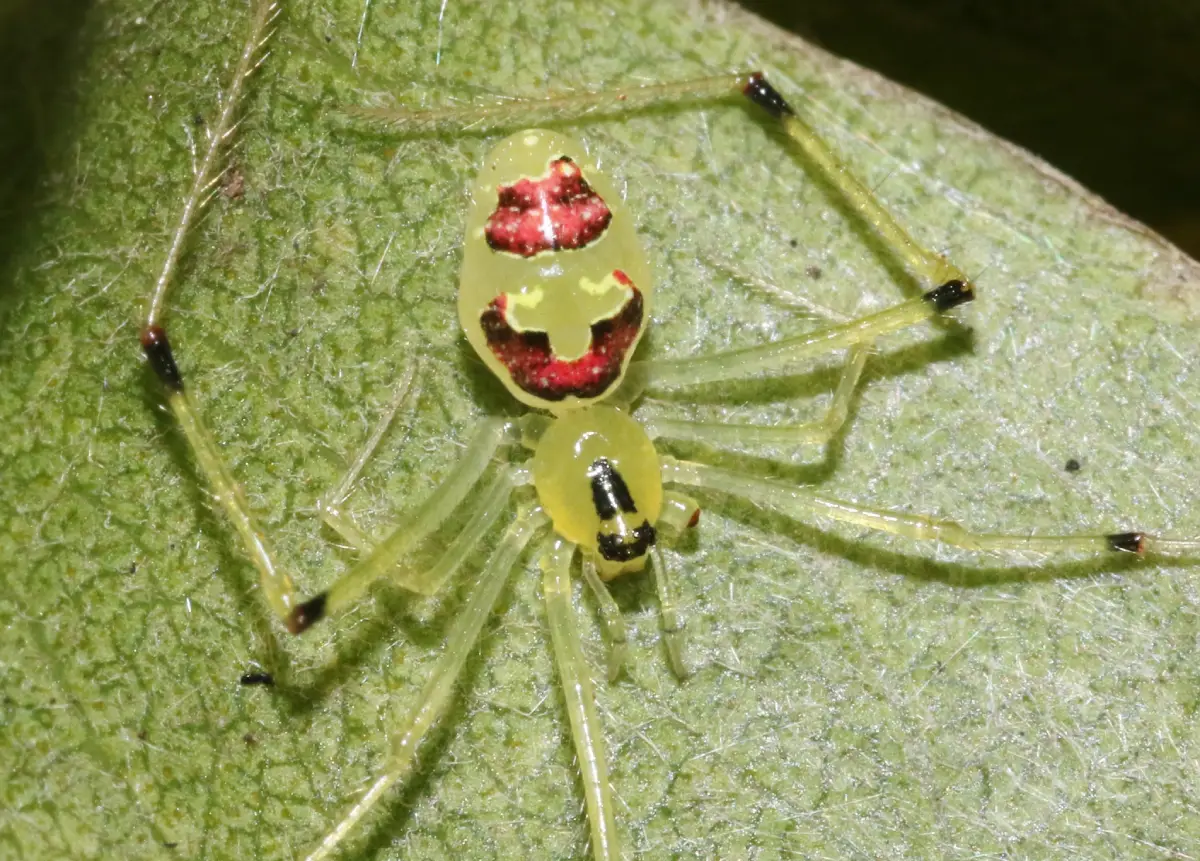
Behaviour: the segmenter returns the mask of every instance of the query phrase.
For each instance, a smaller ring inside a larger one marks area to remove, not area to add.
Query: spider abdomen
[[[658,456],[648,435],[635,420],[614,407],[595,406],[572,411],[553,421],[538,442],[532,463],[534,483],[540,502],[553,523],[556,532],[595,557],[599,574],[605,579],[641,569],[657,537],[655,526],[661,510],[663,494]]]
[[[597,403],[617,389],[650,317],[652,279],[645,255],[617,190],[590,159],[581,143],[565,135],[531,128],[504,139],[491,151],[471,189],[472,205],[468,216],[458,302],[460,321],[470,343],[490,370],[525,404],[559,414]]]

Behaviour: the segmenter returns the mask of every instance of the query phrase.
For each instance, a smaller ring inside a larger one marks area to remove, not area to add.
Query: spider
[[[541,103],[563,112],[588,112],[610,106],[713,99],[739,94],[778,125],[816,171],[842,194],[904,265],[925,284],[925,293],[868,316],[747,349],[669,360],[634,358],[653,306],[653,277],[621,199],[578,141],[542,128],[519,131],[496,144],[472,185],[458,298],[459,321],[472,348],[510,394],[532,410],[516,420],[484,419],[455,469],[404,524],[375,545],[339,508],[395,412],[398,397],[341,484],[320,506],[321,517],[364,557],[327,590],[301,601],[289,576],[275,566],[265,540],[186,389],[164,329],[152,316],[141,333],[142,346],[199,463],[259,572],[262,592],[278,617],[294,635],[352,606],[373,582],[386,577],[419,594],[433,594],[455,573],[518,495],[521,505],[489,557],[446,636],[445,647],[413,710],[395,734],[386,763],[367,791],[309,855],[310,861],[329,857],[392,787],[410,777],[421,742],[446,711],[460,674],[516,563],[535,538],[553,650],[580,769],[593,856],[600,861],[622,857],[593,684],[572,616],[570,575],[577,555],[584,581],[595,597],[608,643],[608,677],[615,680],[627,656],[624,623],[606,582],[649,568],[659,599],[663,641],[673,672],[687,675],[680,614],[661,546],[699,523],[700,506],[675,486],[734,496],[794,518],[822,517],[917,540],[941,542],[974,551],[1012,550],[1045,553],[1186,554],[1200,550],[1200,541],[1154,537],[1142,532],[1045,536],[971,532],[953,521],[862,506],[797,486],[675,458],[655,449],[658,439],[692,440],[720,447],[828,442],[843,424],[873,343],[889,333],[940,317],[974,298],[975,286],[960,269],[914,240],[758,72],[564,97]],[[641,425],[631,414],[643,392],[715,383],[786,370],[801,361],[844,350],[846,356],[830,406],[822,419],[802,424],[767,426],[660,420]],[[401,127],[511,125],[537,106],[518,102],[495,107],[408,114],[374,110],[359,112]],[[462,507],[465,525],[434,565],[423,571],[405,563],[414,549]],[[509,452],[522,449],[529,457],[514,462]]]

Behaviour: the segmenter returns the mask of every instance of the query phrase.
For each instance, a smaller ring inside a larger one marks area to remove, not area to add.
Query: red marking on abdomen
[[[498,206],[489,218],[485,227],[485,238],[492,249],[530,257],[544,251],[578,249],[590,244],[602,235],[611,220],[611,212],[603,200],[588,184],[579,168],[569,157],[564,156],[551,163],[546,176],[536,180],[524,178],[511,185],[498,187]]]
[[[507,369],[517,386],[536,397],[549,401],[559,401],[571,395],[581,398],[594,398],[603,394],[620,375],[626,354],[640,331],[643,314],[643,302],[641,292],[631,285],[633,294],[614,316],[591,325],[591,341],[587,353],[574,360],[556,359],[547,334],[541,331],[517,331],[507,321],[505,296],[494,299],[480,318],[485,337],[492,352]]]

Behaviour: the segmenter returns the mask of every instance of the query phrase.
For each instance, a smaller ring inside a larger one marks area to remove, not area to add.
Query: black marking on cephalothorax
[[[607,520],[615,516],[618,512],[635,513],[637,509],[625,482],[619,473],[606,458],[598,458],[589,467],[587,473],[590,480],[594,507],[601,520]]]
[[[633,541],[627,541],[623,535],[612,533],[598,533],[598,547],[600,555],[607,561],[623,562],[644,556],[650,547],[656,543],[656,529],[644,520],[642,525],[633,530]]]

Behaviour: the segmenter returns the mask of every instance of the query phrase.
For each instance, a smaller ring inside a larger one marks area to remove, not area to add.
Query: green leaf
[[[479,415],[516,408],[463,345],[453,308],[466,184],[491,141],[478,136],[396,139],[346,123],[335,111],[392,93],[405,105],[434,105],[762,67],[917,235],[978,276],[980,295],[964,329],[929,326],[881,342],[845,433],[828,451],[775,452],[785,463],[679,448],[685,454],[801,482],[866,503],[952,517],[980,530],[1200,532],[1196,477],[1200,472],[1200,267],[1047,167],[948,112],[722,5],[526,0],[519,4],[298,4],[286,8],[272,54],[252,84],[233,163],[245,193],[220,195],[194,234],[168,313],[177,354],[195,397],[286,565],[307,594],[324,587],[353,559],[322,530],[312,508],[358,450],[406,364],[422,356],[419,400],[404,411],[349,506],[367,528],[382,529],[448,470]],[[5,133],[34,148],[38,177],[8,185],[0,369],[0,571],[0,677],[3,693],[1,856],[28,858],[291,858],[310,850],[375,772],[434,660],[462,592],[420,602],[382,588],[360,609],[295,641],[268,619],[233,531],[209,501],[139,354],[136,332],[190,181],[187,140],[210,122],[250,23],[242,4],[130,2],[40,22],[60,52],[64,99],[50,103],[39,80],[5,77],[24,124]],[[666,667],[651,586],[635,578],[615,589],[631,627],[632,667],[599,694],[624,840],[639,857],[927,857],[990,853],[1042,857],[1195,856],[1200,850],[1196,786],[1200,568],[1160,561],[981,558],[826,524],[794,524],[712,496],[698,533],[675,552],[694,676],[679,683]],[[867,231],[816,182],[757,114],[734,102],[609,116],[572,127],[623,189],[660,278],[649,352],[672,356],[762,342],[815,324],[755,283],[763,280],[846,316],[890,304],[914,290]],[[520,570],[466,675],[464,692],[411,779],[352,840],[348,858],[580,857],[587,852],[581,793],[549,651],[536,575]],[[721,387],[647,406],[685,416],[768,421],[816,414],[833,380],[832,365],[813,374]],[[598,668],[604,657],[590,599],[579,599],[586,648]],[[240,674],[267,666],[281,675],[276,688],[239,686]]]

